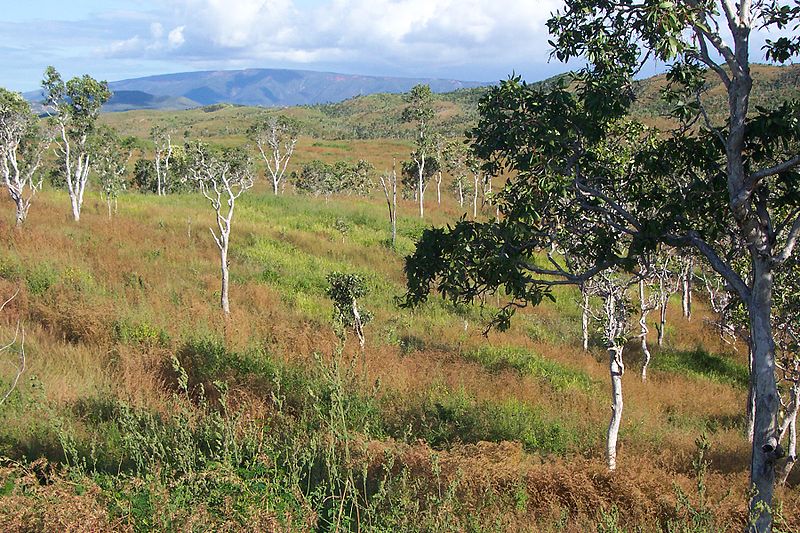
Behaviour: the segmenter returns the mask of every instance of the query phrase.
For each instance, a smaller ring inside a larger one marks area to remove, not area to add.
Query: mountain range
[[[439,79],[369,76],[301,70],[273,69],[248,69],[241,70],[203,71],[160,75],[110,82],[109,86],[114,95],[104,108],[105,111],[123,111],[139,109],[179,110],[223,103],[250,106],[277,107],[331,103],[339,102],[356,96],[380,93],[404,93],[417,84],[428,84],[434,92],[440,93],[489,85],[481,82]],[[28,99],[35,101],[42,98],[38,91],[25,94]]]

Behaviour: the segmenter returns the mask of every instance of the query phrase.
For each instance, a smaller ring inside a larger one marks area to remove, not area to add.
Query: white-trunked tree
[[[72,78],[65,83],[55,68],[51,66],[46,69],[42,83],[44,104],[49,111],[58,131],[57,154],[61,161],[70,200],[74,221],[79,221],[93,153],[88,139],[93,130],[101,107],[111,96],[107,83],[98,81],[87,75]]]
[[[36,181],[34,176],[41,163],[43,153],[49,143],[45,138],[41,137],[35,116],[32,112],[29,103],[19,94],[0,87],[0,169],[3,181],[15,206],[15,222],[20,227],[26,218],[33,198],[42,179]]]
[[[229,294],[229,275],[228,254],[235,204],[236,200],[254,185],[254,174],[252,162],[243,150],[226,150],[218,154],[212,153],[208,146],[198,141],[187,147],[187,154],[190,162],[189,169],[191,177],[198,185],[201,192],[209,201],[215,213],[218,232],[209,228],[220,253],[221,277],[220,305],[226,318],[230,313]]]
[[[285,116],[271,116],[258,123],[249,130],[249,136],[256,144],[260,154],[266,166],[267,172],[272,181],[274,195],[278,195],[284,182],[286,171],[298,140],[298,126],[296,122]]]

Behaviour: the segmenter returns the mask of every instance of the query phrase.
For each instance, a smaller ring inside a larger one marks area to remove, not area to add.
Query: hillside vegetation
[[[411,200],[399,200],[398,241],[393,248],[385,201],[379,189],[367,198],[273,195],[264,179],[237,201],[230,248],[231,316],[220,313],[220,255],[208,228],[217,224],[205,198],[195,192],[158,196],[131,189],[119,195],[119,212],[112,217],[93,183],[79,224],[70,220],[66,193],[46,183],[22,228],[13,227],[13,206],[7,198],[0,203],[0,303],[16,294],[0,312],[0,337],[18,352],[24,345],[25,367],[16,388],[14,350],[4,352],[0,361],[0,392],[13,391],[0,406],[0,509],[2,531],[425,531],[614,531],[740,531],[748,519],[747,497],[750,451],[745,425],[749,373],[746,346],[722,342],[705,299],[698,292],[691,321],[682,317],[679,300],[669,303],[665,345],[654,348],[647,383],[638,376],[642,358],[637,338],[626,347],[625,403],[616,473],[605,464],[609,363],[599,327],[592,327],[589,352],[581,350],[581,316],[576,288],[557,287],[554,301],[520,310],[509,331],[484,333],[499,301],[489,297],[468,307],[434,298],[412,311],[398,305],[406,287],[403,264],[426,227],[450,225],[468,214],[444,188],[441,206],[429,188],[424,221]],[[135,138],[145,154],[153,147],[148,137],[154,124],[173,130],[176,144],[199,137],[221,147],[241,146],[257,118],[278,113],[296,118],[303,130],[289,171],[312,161],[369,160],[379,172],[410,156],[412,127],[398,121],[405,103],[400,95],[373,95],[330,105],[272,110],[220,105],[180,112],[144,111],[104,114],[99,121]],[[331,273],[359,274],[368,291],[357,303],[370,315],[363,352],[353,334],[337,325],[328,292]],[[436,96],[434,130],[459,136],[476,120],[480,88]],[[786,487],[779,488],[776,524],[788,532],[800,529],[800,473],[795,470]],[[796,98],[798,68],[756,67],[756,79],[772,88],[766,99]],[[656,126],[667,126],[654,102],[663,77],[641,82],[637,114]],[[478,220],[493,218],[495,208],[476,196]]]

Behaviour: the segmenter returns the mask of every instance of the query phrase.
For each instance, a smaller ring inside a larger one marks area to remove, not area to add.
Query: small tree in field
[[[58,148],[57,153],[61,160],[64,176],[70,199],[74,221],[79,221],[93,153],[89,144],[89,138],[94,128],[101,106],[112,96],[106,82],[99,82],[87,75],[76,77],[64,82],[56,69],[51,66],[46,69],[42,84],[46,107],[50,112],[59,133]]]
[[[288,164],[293,154],[298,138],[298,127],[296,122],[284,116],[271,116],[252,127],[249,131],[249,136],[256,144],[266,166],[267,172],[272,182],[274,194],[278,195],[284,178]]]
[[[40,136],[35,118],[27,101],[19,94],[0,88],[0,169],[4,183],[15,206],[15,225],[20,226],[26,218],[33,198],[42,179],[36,181],[34,176],[41,163],[43,153],[49,143]]]
[[[209,227],[220,253],[221,275],[221,285],[220,302],[223,312],[227,317],[230,313],[229,294],[229,275],[228,254],[235,202],[241,195],[254,185],[254,176],[252,163],[247,155],[239,150],[228,150],[220,154],[213,154],[206,145],[196,141],[186,149],[190,164],[189,170],[192,178],[198,185],[202,194],[208,199],[215,212],[218,232]]]
[[[363,350],[365,346],[365,338],[363,327],[373,318],[371,313],[359,307],[358,300],[368,294],[368,289],[363,278],[355,274],[346,274],[338,272],[333,272],[327,276],[329,284],[327,294],[334,304],[334,321],[346,328],[352,329],[359,341],[359,346]]]
[[[151,130],[150,135],[154,144],[154,158],[156,177],[156,191],[158,196],[166,195],[168,176],[169,178],[170,163],[173,153],[173,149],[170,132],[165,128],[161,126],[154,126]]]
[[[414,123],[416,127],[415,150],[411,154],[417,177],[417,187],[416,196],[419,202],[420,217],[424,218],[424,194],[428,179],[435,173],[426,170],[426,165],[434,149],[432,145],[432,139],[429,133],[429,123],[435,115],[433,107],[433,95],[429,85],[418,85],[412,88],[406,99],[408,105],[404,110],[402,116],[403,121]]]
[[[387,172],[379,176],[379,179],[383,188],[388,207],[388,213],[390,221],[391,233],[391,241],[392,247],[396,247],[397,227],[397,177],[396,166],[393,161],[392,172]]]
[[[126,189],[127,185],[125,177],[132,152],[133,143],[132,139],[121,140],[113,129],[106,127],[101,127],[94,136],[92,142],[95,161],[93,166],[99,182],[102,194],[107,204],[109,218],[116,214],[119,194]]]

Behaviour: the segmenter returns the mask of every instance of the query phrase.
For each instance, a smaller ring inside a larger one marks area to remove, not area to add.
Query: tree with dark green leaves
[[[782,456],[777,425],[779,404],[775,375],[775,344],[771,319],[774,277],[793,256],[800,231],[800,102],[783,102],[772,108],[751,109],[750,38],[753,29],[796,26],[800,10],[784,10],[781,2],[633,0],[566,0],[564,10],[548,20],[555,56],[562,61],[581,57],[587,64],[573,78],[569,87],[560,82],[549,88],[533,88],[515,77],[490,90],[480,104],[480,123],[472,134],[473,150],[485,161],[484,169],[495,176],[508,169],[512,177],[497,197],[503,219],[489,223],[461,222],[452,228],[427,230],[407,263],[409,304],[422,302],[434,286],[446,297],[461,301],[500,288],[511,298],[496,320],[506,326],[515,307],[540,302],[555,284],[580,283],[609,268],[632,271],[638,258],[662,244],[696,251],[737,293],[747,310],[753,355],[752,375],[756,406],[751,468],[753,531],[770,531],[776,461]],[[658,137],[628,117],[634,97],[632,79],[651,56],[670,65],[665,95],[677,127]],[[566,231],[572,247],[590,262],[582,273],[570,272],[557,262],[540,260],[541,252],[558,243]],[[721,125],[708,119],[704,89],[706,76],[718,76],[728,93],[728,119]],[[799,53],[792,38],[767,43],[767,57],[783,61]],[[740,249],[747,266],[742,276],[733,266]]]
[[[415,149],[411,154],[417,177],[416,190],[416,197],[419,203],[420,217],[424,218],[424,194],[428,180],[433,174],[426,169],[427,162],[434,149],[433,140],[429,134],[430,121],[434,118],[435,114],[433,106],[433,94],[429,85],[420,84],[413,87],[406,97],[407,107],[403,110],[402,121],[415,124],[416,128],[415,143]]]
[[[89,138],[93,131],[101,106],[110,99],[111,94],[105,81],[100,82],[87,75],[73,78],[65,82],[55,68],[51,66],[46,69],[42,83],[44,102],[58,131],[57,151],[64,173],[64,179],[69,193],[74,221],[79,221],[93,154],[90,147]]]
[[[368,294],[369,290],[363,278],[356,274],[347,274],[339,272],[332,272],[327,278],[329,285],[327,294],[334,304],[334,321],[344,329],[352,329],[359,341],[360,348],[363,350],[365,346],[365,337],[363,328],[372,318],[372,313],[360,308],[358,300]]]
[[[0,172],[5,186],[15,206],[15,220],[17,226],[21,226],[27,216],[33,198],[42,179],[35,180],[35,175],[41,163],[43,153],[50,142],[40,132],[36,117],[32,112],[30,106],[21,94],[0,88]]]

